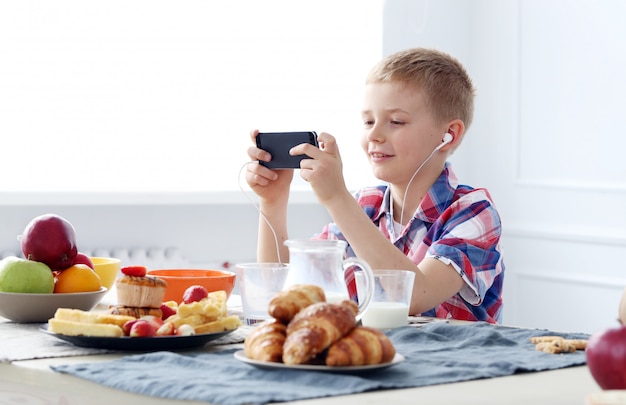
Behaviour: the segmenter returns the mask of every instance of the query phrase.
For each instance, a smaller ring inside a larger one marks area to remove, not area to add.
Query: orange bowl
[[[208,292],[224,290],[229,298],[234,287],[236,277],[235,273],[222,270],[192,269],[160,269],[158,270],[152,270],[148,271],[148,275],[158,277],[166,281],[167,285],[164,301],[175,301],[179,303],[182,301],[185,290],[192,285],[200,285],[206,288]]]

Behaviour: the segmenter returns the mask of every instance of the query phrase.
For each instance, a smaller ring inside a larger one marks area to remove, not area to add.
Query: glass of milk
[[[405,270],[373,270],[375,282],[375,286],[373,295],[369,305],[362,318],[362,325],[381,329],[389,329],[403,326],[408,324],[408,317],[415,275],[414,272]],[[355,272],[356,283],[357,287],[357,295],[364,287],[364,282],[362,272]]]

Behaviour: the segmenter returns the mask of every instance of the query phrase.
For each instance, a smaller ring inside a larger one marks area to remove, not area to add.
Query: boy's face
[[[402,83],[376,83],[366,85],[362,115],[363,129],[361,144],[367,155],[374,174],[379,179],[394,184],[405,187],[417,169],[428,156],[441,142],[446,128],[440,125],[436,125],[426,104],[424,96],[418,89],[410,87]],[[442,160],[435,156],[421,169],[420,173],[427,172],[430,166],[440,172]]]

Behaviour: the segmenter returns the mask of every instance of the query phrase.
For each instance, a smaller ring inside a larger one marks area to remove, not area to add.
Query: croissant
[[[356,326],[352,331],[330,346],[325,361],[327,366],[351,366],[366,365],[386,363],[392,360],[395,355],[395,348],[389,338],[380,330],[368,327]]]
[[[286,324],[290,322],[297,313],[304,308],[312,304],[326,301],[323,289],[315,285],[306,285],[301,284],[294,285],[276,294],[270,302],[268,311],[271,316]]]
[[[324,302],[313,304],[300,311],[287,326],[287,336],[283,349],[283,363],[288,364],[307,364],[332,344],[355,327],[358,308],[354,302],[346,299],[341,303],[335,304]]]
[[[249,359],[272,362],[281,362],[282,358],[283,345],[286,337],[286,325],[274,319],[270,319],[258,324],[250,334],[246,338],[244,342],[244,352]]]

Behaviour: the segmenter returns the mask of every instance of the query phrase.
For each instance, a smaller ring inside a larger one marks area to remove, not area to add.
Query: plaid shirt
[[[398,236],[394,237],[392,217],[390,213],[390,192],[388,186],[383,185],[361,189],[355,196],[360,205],[378,228],[400,250],[417,265],[426,257],[433,257],[454,267],[465,282],[465,286],[454,296],[421,315],[495,323],[501,322],[504,267],[499,243],[502,229],[499,215],[487,190],[460,185],[449,163],[446,163],[444,170],[423,199],[414,216]],[[325,226],[316,239],[346,239],[335,224],[331,223]],[[348,245],[347,256],[355,256],[353,249]],[[352,295],[355,290],[353,286],[349,289]]]

